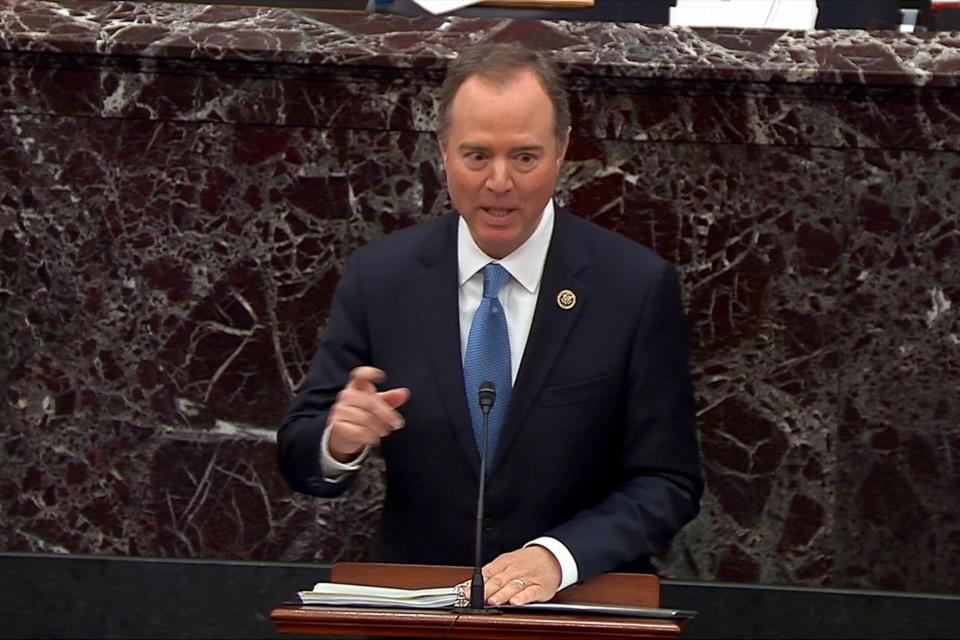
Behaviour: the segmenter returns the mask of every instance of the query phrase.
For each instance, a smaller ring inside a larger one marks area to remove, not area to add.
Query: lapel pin
[[[557,295],[557,303],[560,308],[564,310],[570,310],[576,305],[576,294],[572,291],[568,289],[562,289]]]

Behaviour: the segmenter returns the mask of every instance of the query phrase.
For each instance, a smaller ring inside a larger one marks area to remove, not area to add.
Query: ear
[[[570,139],[570,134],[572,129],[569,125],[566,130],[562,144],[558,150],[557,157],[557,161],[558,167],[563,163]]]
[[[447,166],[447,153],[446,146],[444,141],[438,138],[437,143],[443,165],[445,170]]]

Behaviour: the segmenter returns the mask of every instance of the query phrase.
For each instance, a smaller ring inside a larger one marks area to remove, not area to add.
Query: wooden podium
[[[498,639],[560,638],[585,640],[599,638],[675,638],[681,633],[681,621],[602,615],[506,612],[492,615],[462,613],[455,611],[302,606],[278,606],[270,615],[279,632],[344,637]],[[473,570],[468,567],[363,563],[339,563],[332,568],[331,582],[336,582],[416,589],[455,585],[470,578]],[[644,574],[604,574],[579,585],[574,585],[558,593],[553,602],[659,607],[659,581],[656,576]]]

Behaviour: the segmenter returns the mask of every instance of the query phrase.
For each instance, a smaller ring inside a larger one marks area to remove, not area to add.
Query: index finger
[[[386,377],[385,373],[380,369],[370,366],[362,366],[352,369],[346,386],[362,391],[371,392],[376,392],[376,384],[383,381]]]

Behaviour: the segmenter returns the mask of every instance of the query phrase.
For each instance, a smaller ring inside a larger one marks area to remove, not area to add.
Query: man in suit
[[[278,435],[281,468],[294,490],[325,497],[340,495],[350,484],[370,447],[380,445],[386,464],[386,493],[383,518],[373,557],[380,561],[472,565],[482,435],[476,383],[487,378],[497,380],[497,398],[491,416],[483,555],[488,604],[543,602],[571,583],[611,570],[652,570],[649,557],[664,550],[677,531],[697,514],[702,488],[686,330],[677,272],[650,250],[554,207],[552,198],[569,139],[570,117],[562,81],[547,61],[518,45],[482,45],[465,49],[451,65],[441,90],[438,136],[450,197],[458,212],[396,233],[353,253],[335,293],[326,334]]]

